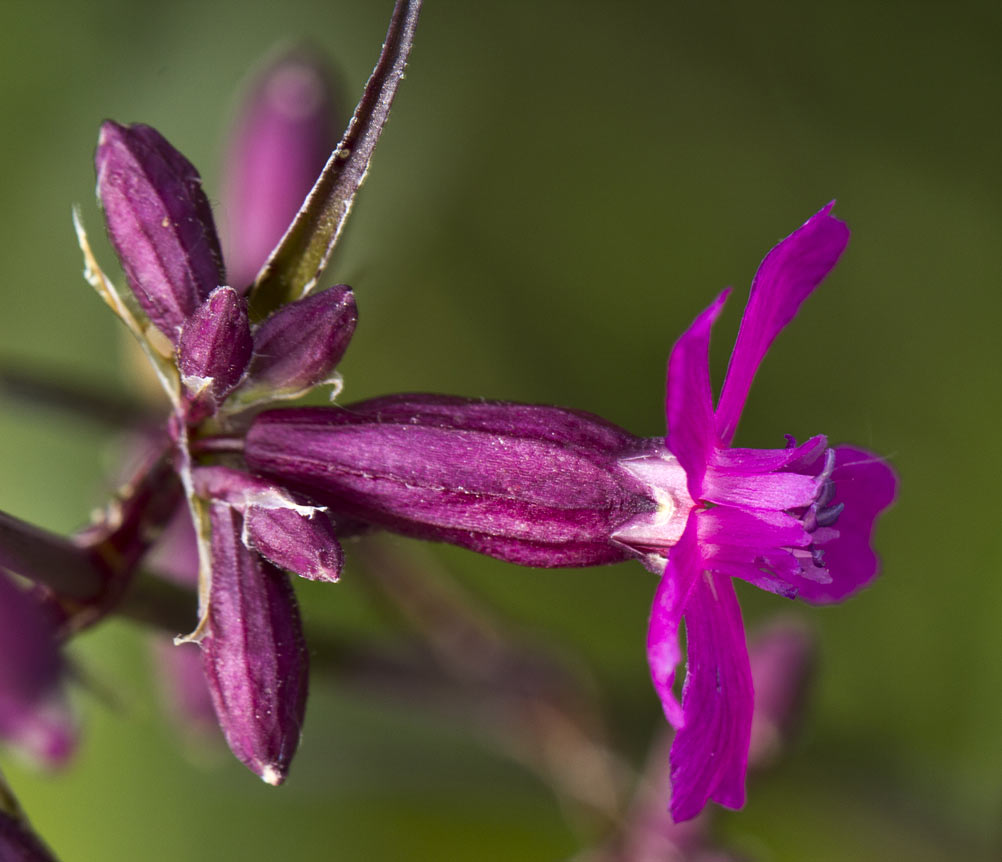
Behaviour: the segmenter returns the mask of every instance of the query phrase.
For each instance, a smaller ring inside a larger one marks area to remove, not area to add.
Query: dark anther
[[[825,527],[834,526],[845,507],[845,503],[840,503],[827,508],[819,508],[816,513],[816,519],[818,526]]]
[[[836,489],[834,481],[827,480],[822,486],[818,496],[815,501],[815,506],[819,509],[826,507],[834,497]]]

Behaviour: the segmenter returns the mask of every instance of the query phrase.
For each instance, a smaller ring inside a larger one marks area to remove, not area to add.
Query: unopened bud
[[[195,406],[195,419],[214,412],[241,380],[251,358],[252,344],[245,300],[229,287],[220,287],[215,289],[183,325],[178,345],[178,366],[189,402]]]
[[[344,353],[353,334],[358,317],[352,289],[344,284],[281,307],[260,325],[254,333],[254,353],[247,378],[236,395],[243,403],[257,403],[264,400],[299,397],[317,385],[337,381],[334,370]]]
[[[219,503],[211,505],[212,582],[209,597],[207,634],[201,641],[203,667],[220,725],[233,754],[267,783],[277,785],[284,781],[300,738],[307,695],[308,659],[297,606],[288,577],[245,547],[241,539],[242,517],[230,506]]]
[[[181,326],[217,286],[225,283],[222,256],[209,205],[197,170],[153,128],[143,125],[124,126],[108,121],[102,125],[96,156],[97,192],[104,210],[109,236],[120,260],[133,294],[154,325],[176,344]]]
[[[266,480],[223,466],[196,467],[193,476],[196,492],[204,498],[229,504],[244,517],[243,542],[275,565],[308,579],[332,582],[338,580],[343,562],[343,553],[332,526],[323,509],[298,500],[287,491]]]

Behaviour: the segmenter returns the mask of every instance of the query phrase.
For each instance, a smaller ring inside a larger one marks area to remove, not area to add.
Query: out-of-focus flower
[[[55,766],[65,762],[75,748],[76,730],[65,699],[63,688],[66,667],[59,644],[55,620],[33,593],[20,588],[6,575],[0,572],[0,740],[15,746],[41,762]]]
[[[749,657],[755,692],[755,707],[753,715],[748,764],[755,766],[768,764],[785,747],[801,716],[816,662],[816,639],[803,624],[792,621],[779,621],[756,633],[749,645]]]
[[[331,83],[332,74],[320,53],[300,45],[279,55],[254,78],[243,103],[225,154],[222,203],[224,243],[231,284],[241,292],[251,284],[273,248],[278,244],[337,144],[342,114]]]
[[[708,362],[709,331],[728,294],[721,294],[676,343],[669,362],[667,402],[668,439],[640,440],[594,417],[560,409],[415,395],[380,399],[341,410],[321,407],[259,414],[245,438],[244,456],[249,466],[281,484],[302,490],[339,513],[420,537],[448,541],[516,563],[548,566],[597,564],[632,555],[663,576],[654,603],[647,637],[652,679],[668,719],[678,730],[672,750],[673,815],[677,821],[694,817],[711,798],[729,807],[742,806],[752,718],[753,689],[740,611],[730,579],[735,576],[785,596],[816,602],[839,601],[864,586],[878,570],[870,542],[875,518],[894,498],[896,481],[889,467],[873,455],[848,447],[829,448],[822,436],[778,450],[748,450],[730,446],[755,371],[775,337],[836,263],[848,240],[848,228],[832,216],[830,204],[779,244],[765,258],[756,275],[719,403],[713,407]],[[680,705],[673,694],[675,669],[681,658],[678,635],[683,617],[687,628],[688,672]]]

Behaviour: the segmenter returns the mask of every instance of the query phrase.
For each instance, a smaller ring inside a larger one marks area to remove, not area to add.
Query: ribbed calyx
[[[634,557],[635,549],[611,540],[613,533],[632,519],[653,515],[659,507],[641,479],[619,462],[651,453],[658,442],[642,440],[591,414],[557,408],[431,395],[413,394],[387,397],[340,408],[309,408],[264,412],[255,419],[246,438],[244,454],[249,467],[281,484],[301,491],[338,513],[417,537],[448,542],[518,564],[544,567],[596,565]]]

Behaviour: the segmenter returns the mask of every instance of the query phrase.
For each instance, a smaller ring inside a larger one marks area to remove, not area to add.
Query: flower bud
[[[196,169],[153,128],[143,125],[124,126],[108,121],[102,125],[96,156],[97,192],[105,214],[109,236],[120,260],[133,293],[149,319],[175,344],[181,327],[215,287],[225,283],[222,256],[209,205]]]
[[[265,480],[222,466],[196,467],[193,476],[196,492],[205,498],[227,503],[244,516],[243,542],[275,565],[308,579],[333,582],[338,580],[343,563],[343,553],[330,522],[323,513],[322,508],[299,502],[283,489]]]
[[[333,372],[344,353],[353,334],[358,316],[352,289],[345,285],[340,285],[281,307],[258,327],[254,334],[254,352],[247,378],[237,394],[243,403],[255,403],[269,399],[299,397],[317,385],[338,380]]]
[[[211,506],[212,581],[209,597],[207,633],[201,642],[203,667],[222,731],[233,754],[266,782],[275,786],[283,782],[299,741],[307,696],[308,659],[297,606],[287,576],[246,548],[241,540],[242,517],[228,505],[217,503]]]
[[[246,436],[244,456],[251,469],[324,503],[334,512],[422,538],[450,542],[515,563],[545,567],[595,565],[629,558],[636,554],[609,539],[616,528],[638,514],[655,510],[656,502],[645,494],[642,483],[616,462],[626,453],[651,445],[591,414],[554,408],[428,395],[401,395],[356,404],[348,408],[307,408],[264,412],[257,417]]]
[[[300,47],[285,54],[263,71],[252,87],[232,139],[225,165],[224,193],[227,257],[233,284],[241,290],[249,285],[292,221],[337,143],[335,101],[328,67],[312,52]]]
[[[177,349],[179,369],[189,402],[195,406],[196,418],[213,413],[241,380],[251,358],[252,343],[245,300],[229,287],[217,287],[183,325]]]

